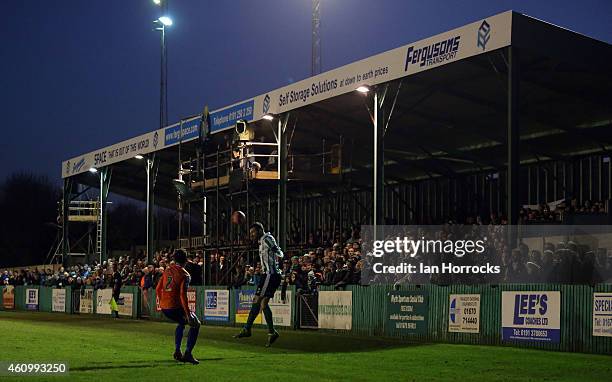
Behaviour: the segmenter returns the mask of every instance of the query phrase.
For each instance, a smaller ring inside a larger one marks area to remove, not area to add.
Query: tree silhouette
[[[9,176],[0,185],[0,266],[14,266],[36,264],[42,264],[56,236],[57,203],[61,196],[61,190],[45,176],[39,176],[28,173],[17,173]]]

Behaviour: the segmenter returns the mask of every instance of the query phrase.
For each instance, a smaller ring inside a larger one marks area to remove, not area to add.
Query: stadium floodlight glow
[[[269,121],[272,121],[274,118],[275,117],[271,114],[267,114],[263,115],[262,119]]]
[[[172,25],[173,23],[172,19],[170,17],[166,16],[160,16],[157,21],[161,23],[162,24],[167,27]]]
[[[361,85],[363,86],[359,86],[356,90],[357,91],[364,94],[368,93],[370,90],[371,89],[367,86]]]
[[[144,159],[144,156],[143,156],[139,154],[137,155],[135,155],[134,158],[140,160]]]
[[[153,0],[153,2],[154,4],[159,6],[160,4],[161,6],[161,0]]]
[[[96,173],[99,171],[94,167],[90,167],[88,171],[92,173]]]

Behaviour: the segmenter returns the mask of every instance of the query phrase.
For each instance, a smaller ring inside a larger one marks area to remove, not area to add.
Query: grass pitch
[[[265,349],[266,333],[262,330],[255,330],[252,338],[236,340],[231,337],[239,328],[203,326],[194,354],[202,363],[196,366],[172,361],[174,324],[124,319],[115,320],[92,316],[21,312],[0,312],[0,336],[2,343],[0,361],[69,362],[70,374],[64,377],[9,377],[6,381],[61,380],[81,381],[116,380],[143,381],[309,381],[465,381],[612,381],[612,357],[606,356],[553,352],[502,347],[440,344],[411,344],[394,340],[362,338],[303,331],[283,331],[273,348]]]

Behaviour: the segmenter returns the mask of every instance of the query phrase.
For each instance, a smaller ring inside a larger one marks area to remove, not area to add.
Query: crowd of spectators
[[[297,290],[304,293],[315,290],[318,285],[328,285],[340,289],[350,284],[359,284],[363,264],[361,248],[360,230],[357,226],[337,234],[323,234],[320,229],[315,233],[308,235],[307,249],[285,251],[285,256],[280,266],[284,283],[288,285],[295,285]],[[248,253],[239,257],[237,262],[231,271],[229,284],[238,287],[245,285],[257,285],[262,273],[258,257]],[[215,280],[222,275],[221,271],[226,257],[222,255],[214,256],[211,262],[211,278]]]
[[[305,292],[315,290],[319,284],[341,289],[348,285],[362,283],[362,270],[370,264],[371,258],[364,251],[360,227],[355,225],[344,230],[326,231],[320,229],[308,234],[302,234],[293,226],[288,239],[288,246],[280,265],[285,285],[295,285],[297,290]],[[499,260],[504,270],[498,282],[559,282],[582,283],[612,282],[612,258],[605,248],[594,248],[569,241],[555,243],[546,243],[543,250],[532,250],[524,243],[513,249],[507,249]],[[42,267],[16,270],[0,270],[0,284],[23,285],[37,285],[57,287],[77,287],[91,286],[97,289],[111,287],[112,263],[117,263],[124,285],[132,285],[147,289],[154,287],[168,264],[172,261],[173,247],[156,252],[152,262],[147,262],[144,252],[112,258],[102,263],[80,264],[54,270]],[[205,257],[202,251],[189,253],[188,270],[192,276],[192,285],[203,285],[204,278],[209,285],[228,285],[234,287],[258,284],[262,271],[256,248],[243,237],[239,242],[241,249],[209,251],[209,262],[205,264]],[[521,223],[556,222],[560,214],[569,212],[599,214],[605,211],[605,203],[588,201],[579,206],[573,200],[555,204],[552,209],[545,203],[536,209],[525,206],[519,214]],[[468,216],[462,223],[471,226],[486,226],[493,231],[497,230],[497,236],[491,233],[490,238],[498,238],[493,243],[499,247],[507,247],[498,227],[507,226],[507,220],[502,216],[492,214],[486,219]],[[449,219],[444,222],[446,226],[460,223]]]
[[[562,223],[567,215],[603,215],[607,213],[606,203],[601,201],[595,201],[587,200],[581,205],[575,197],[574,199],[562,200],[550,204],[544,203],[536,205],[527,205],[522,208],[519,213],[519,222],[525,224],[549,224]]]
[[[454,284],[542,283],[581,284],[593,285],[600,283],[612,283],[612,256],[608,249],[612,241],[612,232],[597,226],[591,230],[587,227],[575,228],[571,226],[525,226],[512,228],[506,225],[468,225],[446,224],[445,225],[416,228],[398,228],[393,231],[386,231],[382,239],[392,241],[397,237],[405,237],[412,241],[460,243],[482,241],[483,252],[474,251],[468,256],[458,256],[456,251],[447,252],[434,245],[430,245],[431,251],[420,251],[414,255],[393,251],[391,257],[375,258],[366,247],[365,269],[370,270],[377,261],[382,265],[396,267],[403,264],[414,265],[418,270],[420,264],[430,268],[437,267],[441,269],[444,264],[469,267],[478,266],[499,266],[499,272],[483,273],[469,271],[462,273],[428,273],[424,272],[406,273],[377,273],[369,271],[362,276],[366,283],[393,284],[421,284],[430,283],[447,285]],[[519,245],[513,248],[508,243],[511,236],[519,237]]]
[[[332,285],[338,288],[342,288],[349,284],[359,284],[362,262],[361,243],[358,226],[339,232],[326,232],[320,229],[313,233],[306,235],[306,242],[300,242],[300,233],[294,229],[290,234],[288,247],[284,251],[285,256],[279,263],[285,285],[295,285],[298,291],[306,291],[315,289],[319,285]],[[234,256],[228,251],[221,250],[211,254],[210,262],[206,276],[211,284],[224,285],[230,285],[236,287],[247,285],[257,285],[263,274],[255,246],[239,250],[234,249]]]
[[[157,252],[152,262],[147,264],[146,257],[142,251],[133,256],[127,255],[109,259],[101,263],[95,261],[91,264],[79,264],[67,267],[61,267],[54,271],[50,268],[39,267],[33,268],[24,268],[17,270],[0,270],[0,284],[5,285],[34,285],[56,287],[72,287],[77,288],[90,286],[96,289],[110,288],[112,284],[112,264],[117,263],[119,274],[120,272],[124,286],[139,286],[145,289],[154,287],[160,278],[165,268],[172,260],[170,255],[174,250],[170,248]],[[187,266],[192,276],[192,285],[202,285],[202,254],[198,252],[191,255]]]
[[[332,285],[340,289],[349,284],[359,284],[363,264],[358,226],[339,233],[324,233],[320,230],[308,236],[307,248],[285,250],[285,258],[279,263],[286,285],[295,285],[297,289],[305,291],[314,289],[319,285]],[[115,258],[110,258],[102,263],[82,264],[58,268],[55,272],[50,268],[37,267],[10,271],[0,271],[0,280],[2,284],[18,285],[36,285],[56,287],[77,287],[91,286],[96,289],[112,287],[112,264],[116,262],[123,279],[123,285],[139,286],[145,289],[154,287],[161,276],[165,268],[171,261],[172,247],[155,253],[152,263],[148,263],[143,252],[133,256],[128,255]],[[204,254],[199,251],[189,254],[188,270],[192,276],[191,285],[202,285],[204,276],[208,284],[238,287],[245,285],[257,285],[262,274],[261,265],[256,251],[254,247],[233,257],[228,253],[221,251],[210,254],[210,261],[204,273]]]

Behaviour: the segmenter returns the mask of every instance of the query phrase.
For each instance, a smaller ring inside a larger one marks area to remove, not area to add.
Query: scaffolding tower
[[[58,231],[58,237],[53,247],[53,252],[48,255],[47,262],[50,264],[64,264],[67,259],[64,258],[64,243],[70,249],[66,254],[69,256],[73,255],[72,248],[76,248],[87,238],[87,244],[81,248],[86,248],[86,256],[94,255],[99,259],[101,259],[103,248],[103,237],[102,212],[101,205],[99,200],[72,200],[68,202],[68,213],[64,217],[64,199],[58,203],[58,221],[60,224],[59,228],[62,228],[63,222],[84,223],[88,225],[86,233],[79,238],[71,245],[70,240],[62,236],[60,231]]]

